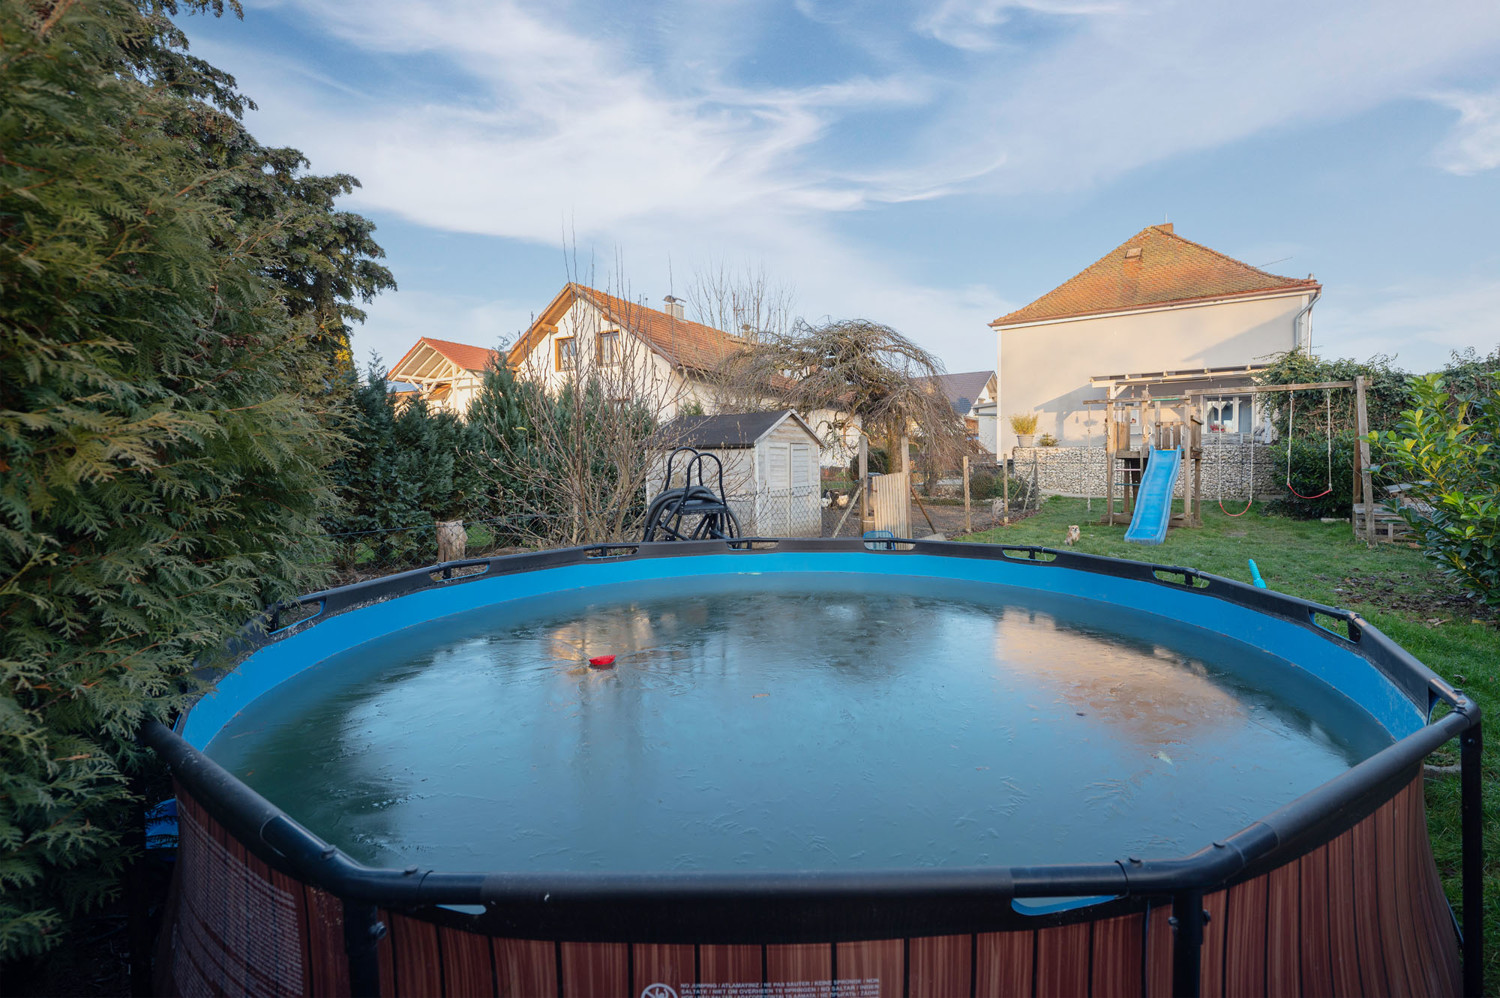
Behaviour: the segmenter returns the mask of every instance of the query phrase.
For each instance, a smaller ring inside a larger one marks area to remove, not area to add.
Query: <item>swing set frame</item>
[[[1370,449],[1367,438],[1369,430],[1365,376],[1356,376],[1353,380],[1256,386],[1242,391],[1256,395],[1287,392],[1324,390],[1325,406],[1330,407],[1332,390],[1353,389],[1355,393],[1356,445],[1352,473],[1352,504],[1350,521],[1355,537],[1364,539],[1368,547],[1375,547],[1373,512],[1376,502],[1373,492]],[[1197,389],[1183,393],[1188,398],[1218,397],[1224,394],[1223,390]],[[1327,409],[1330,431],[1330,474],[1329,489],[1318,495],[1326,495],[1331,489],[1331,409]],[[1295,494],[1300,495],[1291,485],[1289,470],[1287,486]],[[1288,421],[1288,448],[1291,441],[1291,425]],[[1365,512],[1362,522],[1359,514]],[[1253,499],[1253,481],[1251,485]]]

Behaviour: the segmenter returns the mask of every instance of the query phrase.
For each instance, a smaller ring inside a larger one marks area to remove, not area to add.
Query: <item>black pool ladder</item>
[[[669,455],[662,490],[653,500],[647,512],[643,541],[730,539],[740,536],[739,523],[725,496],[722,462],[717,455],[698,451],[690,447],[679,447]],[[673,487],[673,467],[677,457],[688,454],[681,487]],[[705,482],[704,467],[710,459],[716,467],[717,491]]]

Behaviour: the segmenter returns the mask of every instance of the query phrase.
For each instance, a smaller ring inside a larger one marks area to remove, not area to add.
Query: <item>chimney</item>
[[[677,298],[669,294],[663,300],[665,306],[664,311],[668,314],[679,319],[685,319],[685,314],[683,300]]]
[[[1174,233],[1174,223],[1169,222],[1165,222],[1158,226],[1157,227],[1162,231],[1169,233]]]

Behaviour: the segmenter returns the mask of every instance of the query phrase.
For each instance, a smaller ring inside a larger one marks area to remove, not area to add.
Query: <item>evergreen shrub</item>
[[[328,554],[318,523],[335,502],[325,467],[336,458],[341,438],[328,427],[332,352],[323,346],[344,313],[290,315],[294,302],[338,299],[327,283],[292,289],[280,276],[313,268],[327,276],[356,265],[370,247],[321,245],[327,268],[313,260],[307,202],[256,175],[256,145],[237,124],[244,102],[228,77],[186,54],[172,4],[97,0],[79,4],[0,3],[0,514],[0,960],[43,952],[65,938],[70,915],[110,897],[129,855],[121,836],[141,818],[128,781],[152,763],[134,740],[143,719],[167,719],[184,702],[191,665],[267,606],[318,586]],[[381,275],[368,271],[354,283],[368,290]]]

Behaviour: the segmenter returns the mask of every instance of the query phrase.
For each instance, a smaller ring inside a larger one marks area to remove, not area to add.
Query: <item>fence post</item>
[[[1008,479],[1008,471],[1011,458],[1008,454],[1002,461],[1002,498],[1003,514],[1002,525],[1008,526],[1009,518]]]
[[[462,559],[466,551],[466,532],[464,528],[464,520],[435,521],[437,545],[437,562],[442,563]]]
[[[868,438],[861,434],[859,442],[858,459],[858,470],[862,488],[860,494],[860,509],[861,535],[872,529],[871,516],[871,505],[867,487],[869,480],[868,453]]]
[[[963,490],[965,517],[965,533],[972,533],[970,494],[970,458],[966,455],[962,457]]]
[[[1366,437],[1369,430],[1364,376],[1360,375],[1355,377],[1356,408],[1356,459],[1359,466],[1362,491],[1366,510],[1365,527],[1365,538],[1368,548],[1375,547],[1374,530],[1374,507],[1375,501],[1370,470],[1371,458],[1370,447]],[[1357,522],[1354,512],[1351,508],[1351,520]]]

